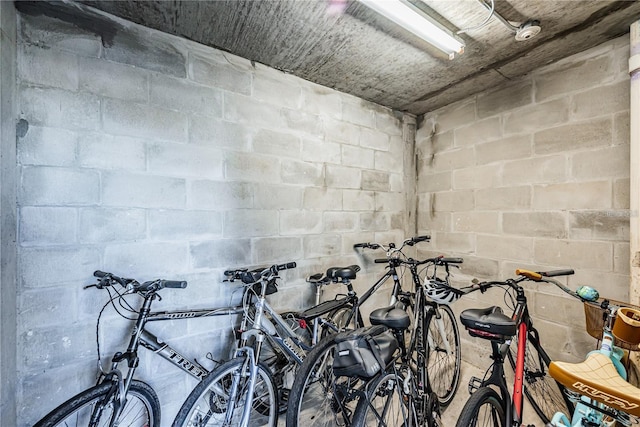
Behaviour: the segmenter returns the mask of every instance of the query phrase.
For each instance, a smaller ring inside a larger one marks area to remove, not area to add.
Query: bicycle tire
[[[349,411],[355,410],[355,401],[351,400],[352,396],[346,396],[339,390],[350,390],[357,380],[343,377],[337,378],[333,376],[333,353],[335,349],[335,333],[323,339],[314,346],[313,350],[309,353],[300,367],[290,393],[286,417],[286,427],[305,427],[345,425],[345,416],[350,417]],[[341,408],[346,408],[345,412]]]
[[[338,330],[339,331],[346,329],[351,325],[353,325],[356,321],[356,313],[354,313],[352,305],[346,305],[344,306],[332,311],[329,315],[329,319]],[[335,332],[329,328],[323,328],[321,338],[324,338],[328,335]]]
[[[481,387],[472,394],[465,404],[456,423],[456,427],[502,427],[506,426],[506,422],[503,402],[500,396],[492,389],[488,387]]]
[[[535,329],[530,329],[527,336],[527,345],[525,359],[525,368],[523,386],[525,395],[536,413],[545,424],[550,422],[556,412],[562,412],[569,416],[573,413],[573,405],[567,398],[564,392],[565,387],[554,380],[549,374],[548,367],[549,369],[550,359],[545,350],[541,346]],[[518,346],[518,342],[517,337],[514,337],[507,355],[512,368],[515,372],[515,356]]]
[[[441,407],[444,408],[450,404],[456,393],[459,385],[461,368],[461,357],[460,336],[456,318],[451,308],[447,305],[438,305],[437,309],[442,321],[443,329],[445,336],[443,337],[438,325],[437,319],[435,315],[430,317],[429,323],[427,326],[429,333],[427,360],[427,368],[431,387],[438,397],[439,402]],[[445,337],[449,345],[450,350],[448,352],[444,342]]]
[[[408,402],[413,402],[411,396],[405,396],[403,392],[404,379],[396,373],[392,372],[388,372],[372,379],[367,385],[367,389],[366,398],[360,398],[353,416],[352,423],[352,427],[392,426],[415,427],[420,426],[415,406]]]
[[[95,410],[97,404],[103,405],[100,409],[101,413],[97,426],[110,425],[110,415],[101,411],[109,410],[111,403],[116,396],[112,391],[117,391],[117,384],[110,382],[105,382],[88,389],[71,398],[56,408],[36,423],[34,427],[51,427],[60,425],[69,426],[89,425],[89,419]],[[147,384],[141,381],[133,380],[130,386],[125,407],[121,411],[118,421],[120,425],[160,427],[160,403],[155,391]]]
[[[191,427],[220,426],[224,425],[230,427],[239,425],[244,407],[242,401],[247,383],[248,374],[246,370],[249,365],[244,358],[236,358],[222,364],[205,377],[194,389],[187,398],[180,409],[172,425],[174,427],[190,426]],[[258,380],[255,386],[249,425],[267,425],[273,427],[277,425],[278,411],[278,395],[274,381],[268,367],[258,364]],[[227,409],[229,389],[233,381],[234,374],[240,374],[240,382],[236,400],[237,404],[229,424],[224,424]]]

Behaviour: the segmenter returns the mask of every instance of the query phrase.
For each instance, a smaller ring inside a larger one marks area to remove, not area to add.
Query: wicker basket
[[[600,306],[602,299],[595,303],[584,302],[584,308],[586,324],[586,329],[589,335],[601,341],[606,313]],[[624,349],[632,351],[636,351],[640,350],[638,343],[630,342],[624,340],[616,336],[615,345]],[[613,300],[609,300],[610,304],[622,307],[628,307],[636,310],[640,310],[640,307],[627,303]],[[616,322],[621,320],[616,319]]]

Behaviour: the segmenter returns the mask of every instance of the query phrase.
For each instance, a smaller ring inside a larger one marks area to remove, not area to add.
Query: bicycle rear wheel
[[[373,379],[367,386],[366,398],[359,398],[352,422],[353,427],[393,426],[414,427],[419,425],[417,413],[411,396],[405,396],[403,393],[403,386],[404,382],[401,376],[392,372],[390,372]]]
[[[37,423],[33,427],[72,426],[110,426],[113,420],[113,405],[117,398],[117,384],[110,382],[105,382],[84,391],[73,397],[52,411]],[[158,398],[153,389],[144,382],[133,380],[129,389],[126,403],[117,420],[118,425],[137,427],[160,427],[160,406]]]
[[[482,387],[475,391],[464,405],[455,427],[502,427],[506,426],[506,422],[502,399],[494,390],[488,387]]]
[[[191,427],[218,426],[232,427],[240,425],[241,418],[247,399],[247,388],[249,380],[249,364],[245,358],[236,358],[224,363],[215,369],[198,384],[184,402],[173,423],[172,427]],[[268,368],[259,364],[249,421],[249,426],[276,426],[278,414],[278,398],[275,384]],[[225,422],[229,409],[233,412],[228,416],[229,422]],[[230,397],[235,395],[235,399],[230,403]]]
[[[524,372],[524,392],[531,405],[540,418],[545,423],[549,423],[556,412],[562,412],[566,415],[570,416],[573,412],[573,405],[566,397],[564,393],[564,386],[556,382],[549,374],[548,368],[550,363],[550,358],[540,344],[536,329],[530,329],[527,338]],[[518,344],[517,337],[514,338],[509,350],[508,357],[511,366],[515,371],[515,363]]]
[[[448,305],[437,305],[438,317],[432,315],[428,327],[428,357],[427,368],[431,387],[438,397],[441,407],[445,407],[451,403],[459,385],[461,365],[460,337],[455,315]]]

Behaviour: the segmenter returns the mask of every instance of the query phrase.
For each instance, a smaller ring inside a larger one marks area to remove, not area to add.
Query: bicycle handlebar
[[[117,283],[126,288],[130,288],[135,292],[141,292],[158,291],[164,288],[168,288],[183,289],[187,287],[187,282],[185,281],[158,279],[141,283],[138,282],[134,279],[122,278],[110,273],[97,270],[93,273],[93,276],[100,279],[99,284],[92,285],[102,289],[107,286],[111,286]]]
[[[391,251],[392,249],[396,249],[396,245],[394,243],[390,243],[386,245],[377,243],[365,242],[361,243],[357,243],[353,245],[354,249],[360,248],[373,249],[383,249],[387,251]],[[417,236],[404,240],[401,246],[396,250],[401,250],[405,246],[412,246],[418,243],[426,241],[430,241],[431,237],[430,235],[420,235],[422,236]]]
[[[269,267],[261,267],[250,271],[246,268],[224,271],[224,275],[229,278],[224,280],[232,282],[239,279],[246,284],[252,284],[257,282],[260,280],[265,279],[269,280],[278,276],[278,272],[283,270],[295,268],[297,266],[296,262],[287,262],[289,263],[275,264]]]

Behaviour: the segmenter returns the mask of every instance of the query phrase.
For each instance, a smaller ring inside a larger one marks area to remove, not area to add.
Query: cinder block
[[[531,135],[519,135],[498,140],[475,145],[476,163],[481,165],[509,160],[520,159],[529,157],[532,152]]]
[[[423,128],[421,128],[416,136],[416,147],[418,147],[418,152],[421,157],[425,157],[430,156],[436,153],[448,150],[454,147],[454,131],[452,130],[445,132],[431,134],[429,129],[423,132]]]
[[[477,114],[479,118],[483,118],[492,116],[524,106],[532,102],[533,94],[533,85],[530,79],[525,79],[508,85],[502,85],[497,89],[484,92],[478,95],[477,100]]]
[[[149,100],[149,83],[148,72],[139,68],[128,66],[124,64],[92,58],[80,58],[79,63],[79,81],[78,85],[80,89],[101,96],[145,103]],[[117,84],[114,83],[114,76],[117,76]]]
[[[62,283],[78,282],[82,283],[100,266],[101,254],[97,248],[91,247],[63,247],[21,248],[20,255],[19,271],[23,288],[39,288],[55,286]],[[55,271],[65,274],[51,274]]]
[[[224,119],[233,122],[254,127],[260,127],[276,129],[280,129],[287,128],[287,123],[280,110],[266,103],[257,101],[250,97],[232,93],[224,93]]]
[[[346,233],[342,235],[342,251],[338,253],[353,255],[357,257],[357,261],[355,263],[359,265],[363,268],[366,267],[362,264],[364,263],[363,249],[354,249],[353,245],[357,243],[370,242],[374,242],[374,234],[371,232],[364,232],[360,231],[355,233]],[[359,273],[358,276],[359,280],[364,273]]]
[[[565,216],[559,212],[504,212],[502,215],[502,227],[505,233],[524,236],[537,237],[543,237],[563,239],[568,237],[568,232],[565,223]]]
[[[573,119],[585,119],[598,116],[609,115],[613,113],[624,112],[630,108],[630,81],[627,79],[624,81],[610,85],[602,85],[588,91],[579,93],[573,96],[571,109]]]
[[[104,251],[104,266],[107,270],[126,271],[131,277],[145,277],[174,279],[189,269],[189,243],[185,241],[177,242],[141,242],[117,244],[107,246]]]
[[[377,192],[375,195],[375,211],[384,211],[397,212],[399,211],[404,212],[406,209],[407,197],[404,193],[388,192]]]
[[[612,125],[610,117],[605,118],[564,125],[541,131],[534,134],[534,149],[536,154],[564,153],[575,150],[590,149],[599,147],[610,146],[612,139]]]
[[[432,234],[432,245],[442,251],[450,253],[459,253],[463,254],[472,253],[475,249],[476,241],[476,235],[471,233],[458,233],[438,231]]]
[[[359,145],[360,132],[361,128],[354,124],[339,120],[333,119],[329,117],[323,117],[324,133],[325,139],[355,145]]]
[[[222,235],[222,216],[220,212],[204,211],[162,210],[153,210],[149,212],[149,238],[156,240],[202,240]]]
[[[629,212],[625,210],[616,211],[614,210],[607,210],[603,211],[574,211],[569,213],[569,238],[579,240],[603,240],[628,241],[629,237]]]
[[[487,165],[483,166],[477,166],[464,169],[458,169],[453,171],[453,189],[457,190],[472,189],[495,187],[500,181],[501,176],[500,171],[500,167],[495,165]]]
[[[190,70],[190,77],[196,82],[212,87],[220,88],[224,90],[239,93],[245,95],[251,95],[251,74],[247,69],[246,71],[230,65],[208,60],[207,58],[197,55],[191,55],[189,60]]]
[[[530,133],[538,131],[545,128],[549,128],[560,124],[565,123],[569,120],[569,112],[570,108],[569,99],[564,98],[556,100],[532,105],[525,107],[503,114],[504,128],[505,135],[517,133]]]
[[[621,275],[629,275],[630,271],[630,246],[628,242],[619,242],[614,244],[614,272]]]
[[[379,172],[375,171],[363,170],[362,173],[362,180],[361,187],[363,190],[384,191],[389,191],[390,189],[389,174],[385,172]]]
[[[604,297],[620,301],[629,301],[629,276],[624,274],[618,274],[618,272],[599,271],[592,268],[575,268],[575,275],[569,277],[569,288],[576,289],[579,285],[589,284],[600,291],[600,294]]]
[[[382,112],[374,111],[375,121],[375,128],[389,135],[402,136],[403,130],[403,117],[391,111],[386,111]]]
[[[392,152],[374,151],[374,168],[377,170],[389,172],[402,173],[404,170],[404,152],[390,151]]]
[[[184,208],[186,204],[186,182],[182,179],[156,176],[109,172],[102,175],[102,202],[105,206],[177,209]]]
[[[550,266],[562,266],[570,265],[576,269],[602,270],[611,271],[613,267],[613,248],[612,244],[607,242],[587,241],[582,242],[576,241],[536,239],[534,243],[535,262],[541,264],[546,264]]]
[[[68,23],[60,20],[56,21],[55,25],[51,25],[49,21],[41,16],[31,16],[24,14],[18,14],[18,20],[20,23],[18,30],[21,40],[26,44],[68,52],[78,55],[97,58],[100,54],[102,46],[101,36],[83,30],[72,23]]]
[[[299,187],[290,185],[280,185],[254,184],[254,207],[258,209],[301,209],[302,207],[303,189]]]
[[[322,215],[323,230],[322,231],[326,233],[343,232],[350,232],[359,231],[357,228],[359,224],[358,214],[354,212],[324,212]]]
[[[352,190],[343,190],[343,211],[373,211],[375,206],[375,200],[373,191]]]
[[[149,172],[161,175],[176,176],[182,177],[189,176],[193,176],[199,178],[218,179],[222,179],[224,175],[223,162],[223,155],[222,151],[214,147],[206,147],[188,144],[154,144],[149,146],[148,153],[148,168]]]
[[[326,188],[327,187],[308,187],[304,189],[303,209],[320,210],[333,210],[338,211],[342,210],[342,190]]]
[[[210,241],[198,242],[190,244],[190,256],[192,268],[199,269],[228,268],[232,266],[245,266],[251,263],[251,258],[252,248],[250,239],[218,239]]]
[[[300,138],[289,133],[278,132],[264,129],[259,129],[253,137],[253,143],[252,145],[255,152],[274,155],[281,157],[291,157],[300,159],[301,155],[301,145]]]
[[[614,115],[613,122],[613,145],[624,145],[630,143],[630,114],[627,110],[622,112]]]
[[[282,161],[281,172],[282,182],[291,184],[317,186],[321,186],[324,182],[324,168],[322,164],[316,164],[307,162],[293,161],[287,161],[286,159]]]
[[[250,153],[232,152],[229,151],[225,153],[225,176],[227,180],[236,180],[275,183],[281,182],[280,175],[280,161],[278,158]]]
[[[531,188],[528,186],[520,186],[518,187],[508,187],[481,189],[476,191],[476,209],[483,210],[519,210],[531,207]]]
[[[355,167],[363,169],[372,169],[374,166],[374,150],[355,146],[346,145],[342,145],[342,163],[344,166]]]
[[[448,171],[437,173],[429,173],[423,169],[420,172],[418,178],[418,192],[435,192],[451,190],[452,188],[452,172]]]
[[[97,130],[100,126],[100,101],[97,96],[85,93],[73,93],[58,89],[49,89],[30,87],[25,87],[18,91],[20,110],[20,116],[33,125],[40,125],[71,129],[78,129]]]
[[[630,179],[620,179],[614,180],[613,185],[613,208],[618,209],[629,209],[630,199]]]
[[[476,161],[475,156],[474,148],[463,148],[461,149],[449,150],[435,154],[432,165],[435,171],[447,171],[464,168],[474,165]]]
[[[498,212],[489,212],[474,211],[470,212],[461,212],[452,214],[452,223],[453,231],[458,232],[489,233],[496,234],[500,234],[500,218]]]
[[[567,159],[562,155],[554,155],[556,156],[531,157],[520,160],[510,161],[503,164],[502,177],[502,185],[521,185],[543,183],[558,183],[566,181],[568,174]]]
[[[19,191],[20,202],[21,206],[30,205],[56,205],[60,206],[69,205],[79,206],[97,204],[100,199],[100,178],[96,171],[35,166],[22,168],[21,187]]]
[[[303,258],[307,259],[334,255],[339,254],[342,247],[341,242],[341,236],[337,234],[319,234],[317,235],[309,235],[303,237]]]
[[[17,139],[17,156],[18,160],[21,165],[71,166],[75,164],[76,159],[77,139],[77,134],[71,131],[55,128],[34,126],[30,125],[27,134],[23,137]]]
[[[301,107],[302,89],[294,80],[263,78],[257,78],[253,80],[253,97],[258,100],[278,106],[296,110]]]
[[[76,233],[77,227],[77,213],[75,208],[55,207],[31,207],[27,206],[20,209],[19,221],[20,241],[23,244],[36,244],[40,245],[53,244],[72,244],[76,242],[77,237]]]
[[[314,139],[306,138],[302,140],[302,148],[301,159],[304,161],[320,163],[327,163],[340,164],[342,161],[342,155],[341,144],[329,141],[324,141],[320,139]]]
[[[75,91],[78,89],[78,57],[58,50],[48,49],[26,44],[20,44],[17,50],[17,76],[19,81],[33,84],[41,86],[45,86]]]
[[[322,217],[322,213],[315,211],[288,210],[282,211],[279,212],[280,223],[279,227],[281,235],[290,235],[317,234],[322,232],[323,226]]]
[[[278,215],[277,211],[271,210],[244,210],[226,211],[224,217],[224,237],[258,237],[276,235],[278,234]]]
[[[498,277],[499,265],[499,261],[470,255],[464,254],[463,258],[464,262],[460,266],[460,270],[463,274],[481,279],[495,279]],[[451,256],[456,254],[445,253],[445,256]],[[456,274],[454,270],[454,275]]]
[[[253,187],[250,183],[200,180],[195,180],[190,183],[187,195],[188,203],[188,207],[194,209],[200,209],[223,210],[232,209],[249,208],[253,206]]]
[[[501,138],[503,137],[502,123],[500,117],[494,117],[476,121],[458,128],[454,132],[454,144],[456,147],[471,146],[484,142]]]
[[[548,71],[534,76],[535,83],[536,87],[535,92],[536,101],[540,102],[547,99],[561,96],[565,96],[569,93],[574,92],[601,85],[606,82],[611,81],[613,64],[610,56],[606,55],[577,62],[569,62],[561,65],[563,67],[554,67]]]
[[[390,191],[395,192],[405,192],[405,182],[404,177],[400,174],[390,174]],[[416,186],[415,182],[411,182],[408,186],[412,188],[412,190]]]
[[[429,117],[434,117],[436,124],[436,132],[441,133],[463,126],[476,121],[476,105],[475,100],[471,101],[463,101],[444,107],[429,115]]]
[[[451,214],[447,212],[423,212],[419,211],[417,215],[418,229],[424,230],[428,233],[432,233],[437,231],[446,232],[452,232],[451,221]]]
[[[109,242],[143,240],[146,236],[146,215],[144,210],[130,208],[112,209],[96,207],[94,208],[82,208],[79,212],[79,226],[78,237],[80,242],[85,243],[98,243]]]
[[[23,333],[20,338],[23,351],[19,353],[20,365],[30,369],[49,369],[63,366],[67,360],[80,360],[95,357],[95,331],[88,327],[69,328],[62,330],[58,327],[48,327],[44,328],[31,329]]]
[[[347,188],[351,189],[360,188],[361,182],[361,173],[360,169],[330,165],[326,165],[325,171],[325,182],[327,187],[334,188]]]
[[[527,262],[531,261],[533,257],[533,239],[524,237],[512,237],[501,235],[490,235],[478,234],[476,237],[476,256],[500,260],[515,260]]]
[[[20,328],[25,331],[39,328],[45,325],[51,326],[56,325],[66,326],[67,322],[77,320],[76,307],[76,295],[77,289],[74,289],[69,286],[62,286],[48,289],[26,290],[20,293],[19,301],[18,312],[22,320]],[[82,288],[79,283],[78,289]]]
[[[377,150],[385,151],[389,151],[390,147],[390,140],[388,135],[375,130],[363,128],[360,134],[360,146]]]
[[[311,136],[319,138],[323,136],[323,125],[322,118],[317,115],[307,113],[298,109],[292,109],[282,108],[281,113],[284,123],[284,127],[291,130],[298,131],[308,136]]]
[[[219,118],[222,116],[222,100],[223,98],[221,90],[208,87],[193,83],[185,79],[179,79],[161,75],[155,74],[151,76],[149,98],[151,104],[159,107],[179,111],[183,113],[191,113]]]
[[[383,231],[387,231],[391,229],[391,218],[388,212],[365,212],[360,214],[359,222],[360,224],[360,229],[363,231],[373,231],[378,232]]]
[[[136,138],[131,138],[124,136],[115,136],[102,133],[87,133],[79,135],[78,142],[78,161],[81,166],[86,167],[102,169],[123,169],[131,171],[144,171],[147,165],[146,146],[144,141]]]
[[[460,191],[447,191],[434,193],[434,195],[431,210],[439,212],[456,212],[473,210],[475,205],[475,196],[473,190],[462,190]]]
[[[180,112],[117,100],[104,100],[103,105],[103,127],[106,132],[116,134],[159,140],[166,140],[178,142],[187,142],[187,116]]]
[[[342,120],[365,127],[371,128],[375,128],[375,119],[374,112],[369,108],[363,108],[362,101],[359,103],[355,103],[343,100],[342,105]]]
[[[189,143],[203,146],[231,148],[240,151],[248,151],[251,132],[247,126],[231,122],[194,115],[189,118]]]
[[[610,208],[612,204],[611,185],[610,181],[593,181],[589,182],[555,184],[553,185],[537,185],[533,187],[533,208],[537,210],[555,210],[578,209],[603,209]]]
[[[575,153],[571,158],[572,168],[572,176],[579,180],[586,180],[609,177],[622,178],[628,177],[630,173],[630,146],[625,144],[593,151]]]
[[[342,115],[342,98],[340,94],[335,91],[323,86],[305,82],[301,83],[308,83],[302,85],[302,99],[301,108],[308,113],[324,117],[329,117],[339,121]]]

